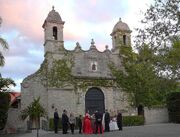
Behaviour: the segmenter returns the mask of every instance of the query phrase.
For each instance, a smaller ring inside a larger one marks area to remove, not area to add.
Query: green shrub
[[[123,116],[123,126],[137,126],[144,125],[144,117],[142,116]]]
[[[180,123],[180,92],[173,92],[169,94],[167,98],[167,104],[169,116],[169,121],[172,122],[176,123]]]
[[[144,117],[142,116],[123,116],[123,126],[137,126],[144,125]],[[49,121],[49,130],[54,130],[54,123],[53,118],[50,118]],[[62,129],[61,118],[59,120],[59,127],[58,125],[59,129]],[[79,128],[77,126],[77,124],[75,124],[75,129]],[[76,116],[76,122],[78,121]]]
[[[9,105],[10,97],[8,93],[6,92],[0,92],[0,130],[4,129],[5,125],[6,125],[8,114]]]
[[[51,118],[49,120],[49,130],[54,130],[54,120],[55,119]],[[62,124],[61,123],[62,119],[60,118],[59,120],[58,129],[62,129]],[[75,125],[75,129],[78,129],[78,123],[77,125],[78,117],[76,117],[75,123],[76,121]]]
[[[49,120],[49,130],[54,130],[54,120],[55,119],[51,118]],[[62,129],[61,119],[60,117],[58,125],[58,129]]]

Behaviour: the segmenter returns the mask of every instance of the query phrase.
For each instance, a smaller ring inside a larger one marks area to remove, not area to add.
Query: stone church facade
[[[129,106],[126,95],[121,89],[116,86],[115,79],[111,72],[109,65],[112,63],[119,69],[123,69],[121,57],[119,54],[119,46],[123,44],[128,46],[131,45],[131,31],[126,23],[125,23],[120,20],[116,23],[113,29],[111,34],[112,40],[112,50],[109,50],[107,45],[103,52],[98,51],[95,44],[94,40],[91,41],[89,50],[86,51],[82,50],[80,44],[76,42],[76,46],[74,50],[66,50],[64,47],[63,30],[65,23],[61,18],[58,12],[57,13],[53,8],[49,13],[43,24],[44,34],[44,60],[40,67],[38,71],[33,74],[26,77],[21,84],[21,105],[22,109],[24,108],[32,102],[34,98],[40,97],[40,101],[46,110],[49,118],[53,118],[54,109],[57,108],[60,114],[65,108],[69,112],[75,113],[76,115],[83,114],[88,111],[92,114],[96,110],[104,112],[105,108],[111,111],[115,111],[119,110],[123,112],[128,112]]]

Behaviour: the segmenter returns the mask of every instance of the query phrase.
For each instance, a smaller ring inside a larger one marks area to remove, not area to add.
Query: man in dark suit
[[[96,128],[96,132],[95,132],[97,135],[98,131],[98,127],[100,130],[101,135],[102,133],[102,113],[98,112],[99,111],[96,111],[95,116]]]
[[[56,107],[54,114],[54,128],[56,135],[58,133],[58,129],[59,117],[58,112]]]
[[[69,121],[69,119],[67,115],[67,111],[65,110],[63,110],[62,119],[62,124],[63,134],[67,134],[68,127]]]
[[[118,111],[117,119],[117,123],[119,130],[122,130],[122,115],[120,111]]]
[[[105,125],[105,132],[109,132],[110,130],[109,124],[110,122],[110,115],[107,109],[106,108],[104,117]]]

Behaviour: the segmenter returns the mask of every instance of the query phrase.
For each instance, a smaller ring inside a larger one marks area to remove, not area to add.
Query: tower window
[[[126,45],[126,35],[123,35],[123,44]]]
[[[57,40],[57,27],[54,26],[53,29],[53,34],[54,40]]]

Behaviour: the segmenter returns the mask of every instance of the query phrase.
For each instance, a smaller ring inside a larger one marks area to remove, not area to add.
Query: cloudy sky
[[[109,45],[109,49],[111,49],[112,45],[110,34],[114,26],[118,21],[120,17],[122,21],[127,23],[132,31],[132,36],[136,35],[134,28],[141,26],[139,22],[142,17],[141,11],[145,11],[152,1],[153,0],[0,0],[0,15],[3,20],[0,30],[0,36],[8,41],[10,50],[5,52],[4,53],[6,63],[4,67],[0,68],[0,72],[3,77],[9,77],[16,81],[17,86],[11,89],[20,92],[20,84],[24,78],[38,70],[44,58],[44,51],[43,47],[44,41],[44,33],[42,25],[53,5],[55,6],[55,10],[58,11],[63,21],[65,21],[64,30],[64,34],[65,48],[70,50],[74,49],[76,42],[79,42],[83,50],[89,49],[91,40],[93,37],[98,50],[102,51],[105,49],[105,45]]]

